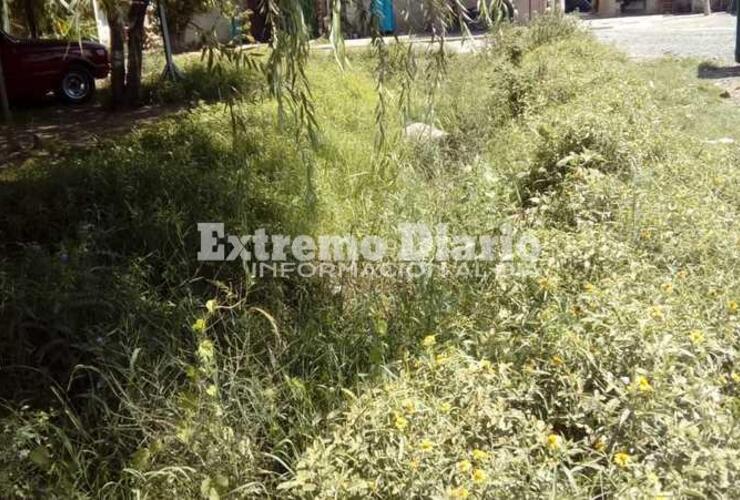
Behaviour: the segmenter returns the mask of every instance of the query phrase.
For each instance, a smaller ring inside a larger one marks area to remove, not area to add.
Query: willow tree
[[[259,62],[253,52],[244,50],[239,39],[220,44],[215,43],[207,49],[238,64],[245,61],[249,67],[260,69],[268,82],[271,95],[277,100],[281,116],[289,111],[312,137],[316,128],[309,85],[305,71],[309,57],[311,37],[315,20],[306,18],[305,2],[296,0],[261,0],[261,7],[271,33],[269,59],[264,65]],[[110,25],[111,80],[113,106],[138,103],[141,92],[141,79],[145,20],[150,0],[101,0]],[[389,103],[386,90],[388,57],[388,46],[379,28],[378,3],[371,0],[329,0],[330,38],[338,63],[343,66],[346,62],[342,29],[342,17],[346,9],[368,13],[365,17],[377,63],[376,71],[379,99],[378,116],[382,116]],[[447,32],[452,25],[460,26],[465,30],[470,20],[464,0],[418,0],[417,7],[424,13],[425,23],[430,31],[435,50],[428,70],[436,76],[433,87],[441,81],[439,77],[445,70],[445,44]],[[504,17],[503,0],[477,0],[481,21],[490,26]],[[232,15],[237,10],[237,0],[200,0],[197,9],[218,8],[227,15]],[[430,97],[434,95],[436,89],[430,88]],[[408,51],[409,59],[413,58],[413,51]]]
[[[288,109],[313,141],[316,127],[309,83],[305,72],[310,50],[310,23],[304,16],[303,2],[292,0],[264,0],[264,7],[272,33],[269,58],[264,68],[271,95],[277,100],[279,112],[283,115]],[[387,88],[389,61],[389,47],[379,27],[381,13],[373,0],[330,0],[330,39],[338,64],[344,68],[346,62],[342,18],[345,9],[351,8],[356,12],[366,12],[366,29],[372,38],[370,43],[375,55],[377,88],[379,99],[376,114],[379,146],[385,141],[384,115],[390,104]],[[461,0],[418,0],[417,8],[423,12],[426,26],[430,32],[434,49],[427,71],[432,77],[429,96],[432,101],[446,69],[446,37],[451,26],[460,26],[469,38],[470,32],[466,29],[472,20],[465,2]],[[503,0],[478,0],[479,21],[490,27],[505,18],[506,12]],[[415,64],[413,50],[407,50],[406,55],[407,80],[413,78]],[[402,92],[400,105],[402,109],[408,107],[408,89],[411,85],[405,84]],[[402,17],[407,13],[399,12]]]

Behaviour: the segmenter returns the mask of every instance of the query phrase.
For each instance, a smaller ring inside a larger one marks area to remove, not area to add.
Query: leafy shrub
[[[234,115],[207,104],[143,128],[126,137],[45,165],[40,161],[4,178],[0,190],[0,292],[2,397],[8,400],[0,418],[0,485],[20,497],[148,497],[355,496],[599,496],[694,495],[737,496],[738,342],[737,216],[738,154],[730,147],[703,143],[704,136],[736,129],[720,106],[688,83],[675,92],[674,76],[653,75],[655,68],[635,65],[559,20],[543,19],[533,28],[507,27],[489,52],[449,59],[449,72],[437,88],[436,118],[450,136],[442,144],[417,147],[400,140],[401,122],[386,116],[388,150],[375,153],[375,70],[361,56],[343,73],[326,57],[317,55],[308,71],[322,132],[317,149],[305,149],[292,123],[276,120],[273,101],[235,102]],[[282,234],[375,234],[395,239],[398,222],[447,223],[453,233],[492,234],[506,221],[539,237],[542,253],[537,265],[491,279],[468,276],[436,276],[430,280],[366,279],[254,279],[238,265],[205,265],[194,260],[199,241],[193,224],[209,219],[226,222],[230,232],[247,233],[261,226]],[[391,99],[403,90],[406,59],[400,51],[392,55],[394,71],[386,89]],[[413,86],[412,117],[426,120],[428,81]]]

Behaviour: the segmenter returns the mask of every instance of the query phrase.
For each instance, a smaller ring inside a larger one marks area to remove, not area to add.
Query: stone
[[[449,135],[444,131],[427,124],[418,122],[409,124],[405,129],[405,136],[410,139],[422,141],[423,140],[437,142],[444,140]]]

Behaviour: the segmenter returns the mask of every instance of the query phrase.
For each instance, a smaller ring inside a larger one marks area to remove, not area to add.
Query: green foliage
[[[737,496],[740,458],[736,422],[739,414],[737,221],[740,156],[728,146],[703,144],[704,136],[738,129],[732,118],[704,115],[719,100],[698,88],[674,92],[676,75],[661,76],[659,65],[638,67],[561,21],[543,18],[531,29],[506,27],[491,50],[447,59],[448,76],[409,86],[403,49],[388,49],[391,66],[384,83],[390,104],[408,91],[410,118],[426,119],[428,85],[437,85],[436,123],[450,134],[441,144],[409,144],[388,107],[386,171],[373,176],[377,65],[364,54],[350,54],[352,65],[342,72],[326,54],[310,57],[305,78],[313,90],[313,113],[321,127],[314,150],[300,140],[299,122],[277,120],[271,98],[234,103],[235,114],[204,104],[52,164],[31,163],[0,184],[0,318],[0,390],[7,403],[0,420],[0,488],[14,496],[196,498],[275,496],[320,497],[489,496]],[[194,261],[199,245],[196,222],[224,221],[231,233],[246,234],[261,226],[280,234],[374,234],[394,238],[399,222],[448,223],[454,233],[491,234],[507,220],[534,233],[543,245],[538,265],[495,280],[450,276],[417,281],[390,279],[253,279],[237,264],[207,265]],[[170,89],[189,95],[214,83],[194,62],[192,90]],[[234,73],[243,94],[263,97],[261,89]],[[232,116],[244,119],[235,135]],[[702,129],[686,123],[690,112]]]
[[[95,23],[92,17],[92,4],[88,2],[71,3],[66,5],[56,0],[7,0],[10,29],[12,35],[22,38],[31,36],[29,23],[34,21],[40,36],[73,40],[86,39],[94,39],[98,36]]]

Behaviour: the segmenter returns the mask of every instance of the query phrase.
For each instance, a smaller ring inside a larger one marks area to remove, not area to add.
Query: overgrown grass
[[[323,134],[316,152],[301,144],[289,124],[277,122],[274,103],[256,100],[237,109],[247,127],[236,135],[222,105],[204,105],[53,165],[36,164],[0,186],[1,281],[0,396],[5,402],[0,428],[0,488],[10,497],[336,497],[689,496],[737,496],[740,369],[738,365],[738,153],[732,146],[703,143],[739,120],[706,115],[726,106],[703,87],[669,91],[687,68],[671,61],[636,65],[559,20],[544,18],[531,28],[506,28],[490,52],[453,58],[439,93],[436,122],[451,135],[440,145],[410,144],[400,138],[400,121],[389,117],[389,161],[381,172],[374,169],[375,87],[367,57],[355,56],[353,69],[341,73],[328,57],[315,57],[309,70]],[[394,238],[399,222],[447,223],[455,233],[494,234],[505,221],[536,235],[543,246],[536,268],[491,280],[455,275],[416,281],[388,279],[250,279],[238,265],[199,264],[196,222],[223,221],[234,235],[265,227],[274,234],[375,234]],[[425,83],[418,83],[411,118],[426,118]],[[685,115],[712,128],[687,125]]]

